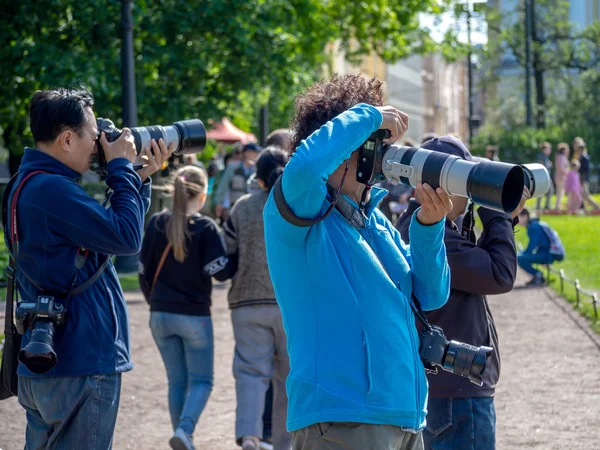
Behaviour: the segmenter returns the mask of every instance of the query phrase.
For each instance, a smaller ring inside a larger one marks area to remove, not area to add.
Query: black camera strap
[[[15,190],[11,203],[10,224],[10,239],[6,240],[9,253],[9,266],[7,270],[8,275],[6,315],[12,323],[13,302],[17,294],[16,287],[17,283],[16,279],[16,275],[19,270],[35,288],[42,292],[45,290],[28,275],[23,269],[18,267],[18,260],[19,242],[17,220],[17,208],[18,198],[25,182],[35,175],[49,172],[38,170],[27,174],[21,181]],[[78,295],[83,292],[93,284],[100,276],[107,266],[109,261],[108,255],[103,262],[92,276],[79,286],[75,286],[78,274],[85,264],[88,257],[88,250],[83,248],[79,247],[76,255],[75,262],[76,270],[69,291],[65,293],[67,302],[72,296]],[[2,201],[2,220],[6,230],[8,215],[8,198],[19,174],[18,171],[9,181],[5,189]]]
[[[475,221],[474,210],[474,203],[470,200],[467,212],[464,217],[462,223],[462,228],[461,232],[462,236],[469,240],[472,244],[476,242],[476,236],[474,230]]]
[[[5,310],[4,333],[7,336],[16,334],[16,330],[13,321],[15,294],[16,291],[15,286],[16,281],[15,278],[15,268],[14,270],[15,263],[11,254],[9,254],[9,264],[6,269],[7,277],[7,284],[6,301]]]

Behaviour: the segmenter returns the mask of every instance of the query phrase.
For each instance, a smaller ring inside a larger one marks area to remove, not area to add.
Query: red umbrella
[[[232,144],[238,142],[244,144],[257,141],[257,140],[254,134],[245,132],[234,125],[229,119],[225,117],[218,123],[212,124],[213,128],[207,132],[207,139],[212,139],[221,142]]]

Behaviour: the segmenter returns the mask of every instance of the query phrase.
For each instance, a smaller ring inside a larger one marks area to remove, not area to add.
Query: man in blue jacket
[[[100,140],[107,162],[107,184],[113,191],[108,210],[89,196],[77,182],[82,174],[87,171],[93,154],[98,151],[98,131],[93,109],[93,97],[85,90],[56,89],[36,92],[30,102],[30,126],[37,148],[26,148],[11,198],[23,178],[35,171],[45,171],[32,177],[22,186],[17,203],[18,252],[14,247],[18,263],[17,278],[22,301],[35,302],[40,292],[37,286],[51,292],[65,292],[89,279],[110,255],[130,255],[139,252],[142,240],[144,217],[150,203],[150,175],[160,168],[172,151],[161,141],[152,143],[152,151],[144,149],[146,165],[136,173],[132,164],[136,157],[133,137],[127,128],[116,142],[109,143],[103,133]],[[33,374],[23,364],[19,364],[19,401],[27,412],[26,448],[37,449],[55,448],[66,449],[106,450],[111,448],[120,397],[121,373],[131,370],[127,308],[115,269],[110,262],[99,278],[83,292],[69,299],[65,325],[55,329],[54,348],[59,362],[46,374]],[[87,259],[78,272],[75,263],[79,247],[87,250]],[[22,348],[28,344],[31,334],[29,329],[23,338]]]
[[[565,250],[557,232],[544,222],[540,222],[538,218],[531,217],[530,213],[527,209],[523,209],[519,215],[519,224],[527,229],[529,241],[527,248],[518,254],[518,265],[533,278],[526,284],[529,286],[540,286],[544,284],[546,280],[541,271],[533,267],[533,263],[542,265],[551,264],[556,261],[562,261],[565,257]]]
[[[293,213],[300,218],[313,219],[324,214],[330,205],[326,189],[340,190],[346,205],[363,218],[362,223],[351,223],[336,209],[323,220],[309,227],[298,227],[289,222],[279,213],[272,193],[264,209],[266,249],[269,268],[287,337],[291,371],[286,382],[289,400],[287,426],[293,434],[293,449],[422,449],[421,430],[425,424],[427,389],[424,368],[419,356],[419,337],[409,302],[414,292],[424,310],[438,308],[446,302],[449,292],[449,273],[443,241],[445,215],[452,207],[447,195],[426,185],[416,187],[422,206],[414,215],[411,226],[411,246],[406,246],[393,226],[376,207],[387,191],[375,187],[365,193],[366,206],[357,211],[366,187],[356,181],[357,150],[376,129],[389,129],[393,142],[406,132],[408,120],[406,115],[388,106],[382,108],[383,96],[380,80],[367,80],[357,75],[347,75],[317,84],[296,100],[293,147],[295,151],[281,178],[283,195]]]

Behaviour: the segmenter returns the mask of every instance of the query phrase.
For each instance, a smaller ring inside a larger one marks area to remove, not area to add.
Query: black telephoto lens
[[[174,153],[178,155],[185,154],[199,153],[203,150],[206,144],[206,130],[201,120],[197,119],[192,119],[175,122],[172,126],[177,129],[180,135],[180,146]]]
[[[491,354],[494,349],[484,346],[478,347],[456,341],[450,341],[443,364],[443,369],[461,376],[469,378],[471,382],[480,386],[484,383],[482,377],[485,371],[487,359]]]
[[[518,206],[522,196],[525,181],[523,171],[519,166],[500,162],[482,161],[475,166],[469,175],[468,180],[468,187],[472,199],[476,204],[493,209],[500,205],[503,211],[507,213],[514,211]]]
[[[47,372],[53,368],[58,362],[56,354],[54,350],[54,334],[55,330],[54,326],[51,322],[37,320],[32,328],[30,342],[19,352],[18,359],[23,364],[32,372],[36,374],[42,374]]]
[[[199,153],[203,150],[206,144],[206,130],[201,120],[197,119],[191,119],[176,122],[170,126],[163,126],[159,125],[131,128],[131,132],[135,142],[136,150],[138,154],[146,147],[150,148],[152,139],[157,141],[162,138],[168,148],[173,143],[176,145],[173,154],[177,155]]]

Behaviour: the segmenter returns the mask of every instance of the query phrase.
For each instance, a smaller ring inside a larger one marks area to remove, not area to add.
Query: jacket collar
[[[20,173],[42,170],[50,173],[64,176],[76,181],[81,178],[81,174],[49,155],[43,152],[33,148],[25,148],[25,150],[19,170]]]
[[[364,228],[374,210],[385,196],[387,195],[388,191],[378,187],[372,187],[370,199],[365,208],[364,215],[360,213],[358,205],[356,202],[346,195],[340,196],[337,201],[335,209],[352,225],[357,228]],[[332,201],[333,197],[332,188],[328,187],[330,195],[328,200]]]

